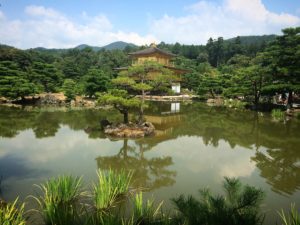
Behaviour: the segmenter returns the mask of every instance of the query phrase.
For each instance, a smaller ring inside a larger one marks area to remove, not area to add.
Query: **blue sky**
[[[23,49],[40,46],[54,48],[72,47],[83,43],[91,45],[101,46],[119,40],[130,42],[140,45],[163,41],[168,43],[205,44],[209,37],[216,38],[220,36],[227,38],[242,35],[280,34],[281,28],[300,26],[300,0],[185,0],[154,0],[148,1],[126,0],[91,0],[87,1],[55,0],[50,1],[40,0],[0,0],[0,43],[12,45]]]

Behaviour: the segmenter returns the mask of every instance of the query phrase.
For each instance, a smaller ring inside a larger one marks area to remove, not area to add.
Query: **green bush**
[[[174,198],[173,201],[177,209],[181,213],[175,218],[179,224],[199,225],[207,225],[205,224],[214,225],[221,225],[225,224],[236,225],[251,225],[262,224],[264,219],[264,215],[259,213],[260,205],[264,197],[263,191],[247,185],[244,187],[238,179],[225,178],[223,185],[225,196],[216,195],[215,196],[207,189],[200,190],[201,199],[199,200],[192,196],[186,196],[182,195],[177,198]]]
[[[243,102],[237,99],[225,99],[224,102],[224,106],[227,107],[237,109],[244,109],[246,104],[246,102]]]

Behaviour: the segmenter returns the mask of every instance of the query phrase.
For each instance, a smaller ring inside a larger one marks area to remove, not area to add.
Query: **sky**
[[[80,44],[86,44],[94,46],[103,46],[115,41],[123,41],[140,45],[148,45],[153,42],[158,43],[162,41],[167,43],[196,44],[205,44],[210,37],[215,38],[222,37],[226,39],[238,36],[250,35],[281,34],[281,30],[287,27],[293,27],[300,26],[300,0],[143,0],[58,0],[0,0],[0,43],[23,49],[38,47],[55,48],[67,48],[74,47]]]

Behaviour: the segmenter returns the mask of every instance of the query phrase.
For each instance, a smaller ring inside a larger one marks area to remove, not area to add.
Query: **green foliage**
[[[292,204],[291,207],[290,212],[287,214],[286,215],[282,209],[281,212],[279,214],[281,218],[283,225],[300,225],[300,212],[298,212],[295,206],[295,204]]]
[[[38,197],[33,197],[37,202],[39,206],[46,225],[60,225],[77,224],[79,219],[78,209],[79,207],[79,200],[83,193],[81,190],[81,178],[69,176],[60,176],[60,177],[48,180],[45,184],[42,184],[38,186],[42,192],[42,195]]]
[[[267,48],[265,60],[265,64],[269,66],[272,74],[272,81],[271,83],[273,88],[280,87],[280,85],[284,84],[290,93],[290,97],[288,99],[288,104],[292,104],[292,99],[291,97],[292,91],[299,91],[300,75],[300,53],[299,55],[300,47],[300,26],[295,28],[288,28],[283,30],[283,35],[276,38],[276,40]]]
[[[200,190],[201,200],[198,200],[192,196],[186,197],[182,195],[172,200],[180,213],[180,214],[177,218],[181,225],[182,223],[191,225],[195,224],[199,225],[203,224],[218,225],[226,224],[237,225],[243,224],[248,225],[262,224],[264,216],[259,214],[259,210],[264,194],[261,190],[247,185],[243,186],[239,180],[235,179],[225,178],[223,185],[225,196],[213,196],[209,190],[207,189]]]
[[[66,79],[63,84],[62,88],[64,93],[67,98],[68,101],[70,101],[74,99],[76,95],[75,87],[76,83],[71,79]]]
[[[24,215],[24,209],[25,205],[23,203],[18,209],[17,207],[17,203],[18,199],[16,199],[13,203],[9,203],[7,204],[0,201],[0,224],[3,225],[25,225],[26,223],[26,221],[23,215]]]
[[[271,113],[272,118],[277,121],[284,121],[285,115],[285,114],[282,110],[278,109],[273,109]]]
[[[29,73],[29,78],[32,82],[41,87],[40,91],[49,92],[56,92],[62,83],[62,75],[60,71],[53,65],[39,62],[34,62],[31,69]]]
[[[128,115],[129,111],[134,109],[138,109],[141,105],[142,104],[140,100],[129,95],[127,91],[125,90],[112,89],[107,93],[99,96],[97,103],[100,105],[111,105],[121,113],[123,114],[124,118],[124,123],[128,123]]]
[[[90,97],[94,96],[96,92],[103,92],[107,91],[107,90],[110,85],[110,78],[104,71],[97,69],[90,69],[85,76],[84,75],[82,79],[83,81],[84,91],[86,95],[87,95]]]
[[[161,42],[158,47],[172,52],[178,55],[172,62],[176,67],[190,70],[183,77],[183,86],[200,94],[208,93],[212,95],[221,94],[227,97],[243,96],[258,105],[261,95],[271,95],[284,92],[300,92],[299,48],[300,44],[299,33],[300,27],[284,29],[282,36],[255,36],[237,37],[226,41],[221,37],[209,39],[206,45],[196,45],[168,44]],[[169,93],[170,84],[178,79],[166,68],[154,62],[147,62],[143,65],[129,66],[127,70],[118,76],[116,68],[124,67],[130,65],[130,59],[125,55],[137,48],[128,46],[125,50],[103,50],[95,51],[86,45],[73,49],[56,49],[52,50],[40,48],[22,51],[8,46],[0,45],[0,95],[8,98],[15,99],[42,92],[55,92],[62,89],[66,79],[72,79],[75,83],[75,93],[93,97],[98,92],[105,92],[112,88],[111,79],[118,77],[113,81],[115,86],[123,88],[132,93],[142,92],[143,96],[149,92],[153,94],[164,94]],[[157,72],[157,76],[150,79],[147,73],[152,70]],[[127,85],[123,77],[130,77],[132,81],[127,80]],[[134,83],[144,83],[150,86],[142,86]],[[291,104],[293,98],[289,98],[287,103]]]
[[[215,99],[215,95],[218,94],[222,93],[222,82],[221,78],[218,73],[209,66],[208,66],[204,64],[202,68],[202,73],[199,80],[199,84],[197,92],[199,95],[203,95],[207,93],[210,93],[211,97]]]
[[[224,106],[227,107],[237,109],[244,109],[246,104],[246,103],[240,100],[236,99],[225,99],[224,102]]]
[[[29,81],[27,73],[22,71],[18,66],[16,63],[9,61],[4,61],[0,62],[0,96],[2,96],[13,99],[17,99],[19,97],[23,97],[35,94],[36,92],[36,87],[33,83]]]
[[[132,87],[131,86],[136,84],[136,82],[132,79],[128,77],[122,72],[121,72],[120,76],[112,80],[112,83],[116,85],[116,86],[120,86],[126,88]]]

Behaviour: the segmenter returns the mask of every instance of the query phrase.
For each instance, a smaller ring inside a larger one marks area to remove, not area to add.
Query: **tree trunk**
[[[293,93],[290,89],[288,97],[287,108],[292,108],[293,100]]]
[[[213,99],[215,99],[215,95],[213,89],[210,89],[210,92]]]
[[[143,115],[144,115],[143,109],[144,101],[144,97],[145,93],[143,89],[142,92],[142,102],[140,107],[139,114],[138,123],[141,124],[142,124],[144,119]]]
[[[254,88],[253,92],[254,90],[254,101],[255,109],[257,109],[259,101],[260,96],[260,92],[258,90],[257,83],[255,80],[253,83]]]
[[[123,111],[123,118],[124,116],[123,122],[126,124],[130,123],[129,122],[128,115],[128,111],[126,110],[127,111]]]

